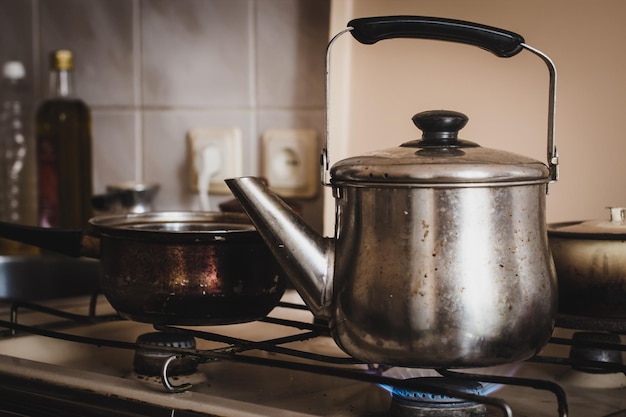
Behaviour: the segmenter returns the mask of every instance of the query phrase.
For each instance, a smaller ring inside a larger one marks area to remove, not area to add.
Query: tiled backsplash
[[[0,60],[18,59],[25,62],[35,104],[45,96],[48,72],[48,54],[53,49],[68,48],[75,52],[75,91],[93,110],[94,192],[102,192],[107,184],[128,180],[160,183],[161,189],[156,201],[157,210],[199,209],[198,198],[188,186],[188,151],[185,136],[190,129],[198,127],[238,127],[243,131],[244,175],[260,175],[261,136],[269,128],[314,128],[322,135],[324,131],[324,53],[328,38],[330,1],[310,0],[0,0]],[[302,201],[304,217],[321,231],[322,195],[320,191],[316,199]],[[214,204],[232,197],[220,196],[212,200]]]

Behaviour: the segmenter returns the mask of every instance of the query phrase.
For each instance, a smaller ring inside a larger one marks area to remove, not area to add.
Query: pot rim
[[[99,237],[156,242],[175,243],[192,243],[249,241],[254,240],[261,241],[259,234],[246,215],[242,213],[208,212],[178,211],[155,211],[155,212],[108,215],[95,217],[89,220],[90,232]]]
[[[626,231],[606,229],[606,231],[602,232],[597,231],[593,232],[588,232],[576,231],[576,227],[583,225],[585,221],[572,221],[568,222],[551,223],[547,225],[548,236],[557,238],[577,240],[601,240],[622,241],[626,241]],[[568,230],[568,228],[574,228],[574,231]]]
[[[606,240],[626,240],[626,208],[619,206],[607,206],[611,217],[607,220],[597,220],[575,221],[556,223],[548,225],[548,231],[550,235],[566,238],[575,239]]]

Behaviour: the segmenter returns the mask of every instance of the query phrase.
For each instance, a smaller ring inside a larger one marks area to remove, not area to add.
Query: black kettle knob
[[[464,127],[468,121],[468,117],[462,113],[448,110],[433,110],[417,113],[412,118],[415,125],[422,130],[422,145],[439,146],[447,146],[456,144],[458,141],[458,131]]]

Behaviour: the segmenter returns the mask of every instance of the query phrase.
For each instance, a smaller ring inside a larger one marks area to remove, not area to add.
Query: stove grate
[[[389,367],[366,364],[350,357],[331,356],[299,350],[284,345],[297,341],[304,341],[320,337],[329,337],[327,327],[321,324],[268,317],[261,321],[278,326],[285,326],[300,330],[296,335],[259,341],[242,339],[211,332],[173,326],[155,325],[156,331],[182,333],[195,337],[221,343],[224,347],[206,350],[159,346],[160,351],[171,354],[172,358],[183,356],[193,358],[200,363],[210,363],[214,361],[233,361],[255,365],[274,367],[356,380],[403,389],[419,391],[481,403],[499,410],[502,416],[513,416],[510,406],[499,398],[464,392],[446,387],[432,385],[424,378],[403,379],[384,375]],[[61,329],[77,325],[86,325],[125,319],[115,314],[100,314],[96,311],[97,295],[93,295],[87,315],[76,314],[32,303],[17,301],[12,304],[10,321],[0,320],[0,326],[9,330],[1,334],[2,337],[11,337],[19,333],[33,334],[80,343],[124,349],[138,350],[146,347],[141,344],[117,340],[95,338],[65,333]],[[515,377],[477,374],[440,369],[438,373],[442,376],[481,382],[532,388],[552,393],[556,401],[556,416],[567,417],[568,407],[565,392],[558,384],[548,381]],[[57,317],[59,321],[43,326],[31,326],[20,324],[18,311],[28,309]],[[580,362],[573,359],[538,355],[528,360],[537,363],[572,366]],[[593,365],[610,372],[626,372],[626,366],[621,363],[587,361],[584,365]],[[591,346],[625,352],[626,348],[622,343],[598,343]],[[180,388],[169,383],[166,364],[162,373],[163,385],[175,392]],[[573,340],[555,337],[549,341],[554,344],[573,345]],[[281,303],[282,308],[307,309],[299,304]],[[267,357],[251,354],[255,351],[274,353],[278,357]],[[352,365],[364,365],[359,368]]]

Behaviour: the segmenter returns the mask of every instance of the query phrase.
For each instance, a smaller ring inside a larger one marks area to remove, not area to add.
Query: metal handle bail
[[[555,140],[556,93],[557,76],[556,67],[548,56],[540,51],[526,44],[520,35],[493,27],[457,20],[415,16],[391,16],[355,19],[350,22],[348,27],[334,36],[327,45],[325,63],[325,100],[326,104],[325,121],[325,138],[320,157],[321,175],[321,183],[325,186],[331,186],[330,179],[330,166],[328,152],[328,148],[330,132],[329,117],[330,109],[330,66],[331,48],[338,38],[350,31],[359,42],[366,44],[372,44],[380,40],[396,38],[421,38],[445,40],[471,44],[488,50],[498,56],[507,58],[517,54],[521,49],[526,49],[542,59],[548,68],[549,74],[548,116],[547,123],[547,157],[550,179],[549,183],[557,181],[559,175],[558,168],[559,160]]]

